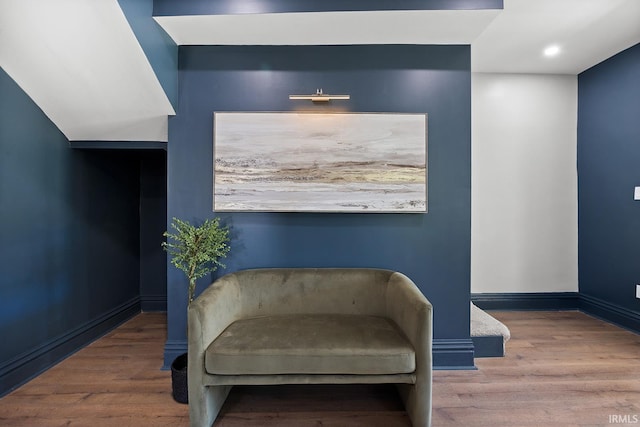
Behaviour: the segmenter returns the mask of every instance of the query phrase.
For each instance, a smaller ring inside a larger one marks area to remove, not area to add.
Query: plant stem
[[[188,296],[189,300],[188,301],[188,306],[194,299],[194,298],[196,282],[195,278],[191,278],[189,281]]]

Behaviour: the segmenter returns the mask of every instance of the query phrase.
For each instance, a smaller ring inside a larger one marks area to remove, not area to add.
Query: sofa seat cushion
[[[205,355],[205,369],[210,374],[228,375],[315,374],[394,374],[415,372],[415,353],[413,347],[392,321],[382,317],[355,315],[322,314],[318,315],[297,314],[258,317],[239,320],[231,324],[207,349]]]

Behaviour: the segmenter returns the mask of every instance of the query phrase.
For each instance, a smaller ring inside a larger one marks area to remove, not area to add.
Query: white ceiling
[[[501,12],[497,10],[461,10],[453,11],[428,10],[424,11],[393,11],[294,13],[189,16],[164,16],[155,18],[178,45],[339,45],[362,44],[470,44],[491,22]]]
[[[640,0],[504,0],[504,10],[406,11],[298,13],[200,16],[164,16],[155,18],[178,45],[280,45],[351,44],[470,44],[472,48],[472,72],[515,73],[577,74],[622,50],[640,42]],[[556,58],[543,57],[544,47],[556,43],[562,51]]]
[[[504,9],[479,37],[472,42],[472,71],[477,72],[569,74],[578,74],[617,53],[640,42],[640,0],[504,0]],[[552,43],[558,45],[561,51],[558,56],[551,58],[544,57],[543,50]]]
[[[473,72],[577,74],[611,56],[640,42],[640,0],[504,0],[504,10],[355,12],[340,12],[156,17],[157,21],[178,44],[260,45],[325,44],[471,44]],[[116,0],[0,0],[0,65],[25,91],[70,140],[127,141],[167,141],[167,117],[174,112]],[[552,58],[545,58],[541,51],[551,43],[560,46],[560,54]]]
[[[0,0],[0,65],[34,101],[70,141],[86,140],[121,141],[167,141],[167,115],[173,115],[174,111],[116,0]]]

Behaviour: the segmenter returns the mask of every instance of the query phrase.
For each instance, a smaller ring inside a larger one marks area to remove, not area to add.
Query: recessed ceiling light
[[[544,49],[544,52],[543,52],[546,57],[553,57],[559,54],[560,52],[560,47],[557,45],[552,45]]]

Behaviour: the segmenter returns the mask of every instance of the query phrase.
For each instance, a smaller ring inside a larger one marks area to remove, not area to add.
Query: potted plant
[[[195,226],[186,221],[173,217],[171,225],[173,232],[166,231],[163,235],[168,239],[161,244],[163,248],[171,257],[171,263],[177,268],[184,272],[188,280],[188,305],[195,299],[196,280],[226,265],[220,263],[220,258],[225,257],[230,249],[229,242],[229,231],[227,227],[220,227],[219,218],[205,220],[200,226]],[[175,400],[181,403],[188,403],[187,374],[187,353],[177,357],[173,362],[171,367],[173,396]]]

